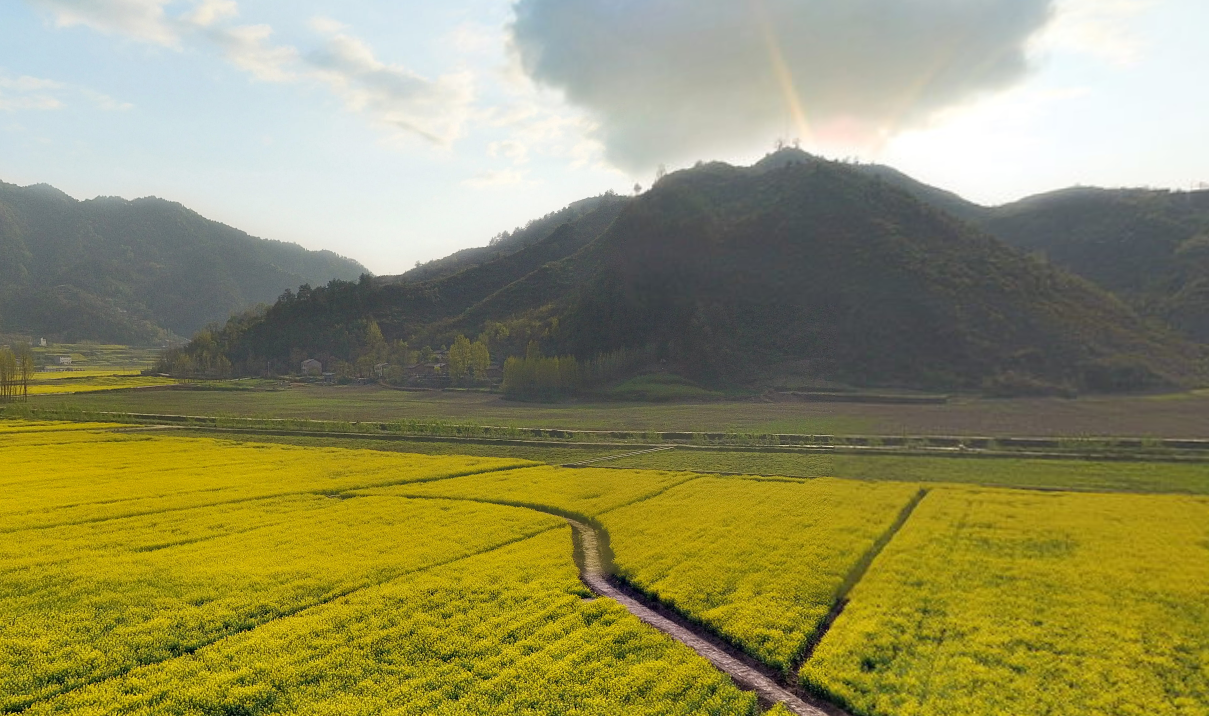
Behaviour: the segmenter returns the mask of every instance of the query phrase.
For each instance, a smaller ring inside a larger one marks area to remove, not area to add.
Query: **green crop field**
[[[621,602],[594,596],[580,579],[566,515],[599,527],[604,557],[630,585],[683,616],[684,628],[715,635],[766,665],[769,674],[846,706],[854,716],[1006,716],[1010,714],[1207,716],[1209,709],[1209,497],[1109,493],[1112,484],[1163,490],[1193,479],[1184,465],[1105,463],[1080,473],[1081,462],[914,458],[909,467],[864,456],[844,471],[884,472],[883,479],[727,477],[675,470],[561,468],[505,455],[417,454],[290,438],[288,445],[163,432],[115,432],[107,425],[0,421],[0,649],[0,711],[31,714],[628,714],[757,714],[757,699],[687,647],[636,619]],[[1098,477],[1094,493],[976,487],[992,473],[943,468],[966,463],[1025,470],[1034,486],[1055,490],[1120,467],[1118,477]]]
[[[570,429],[720,431],[748,433],[988,435],[1202,437],[1209,434],[1209,394],[1189,392],[1165,396],[1122,396],[996,400],[959,398],[946,405],[900,405],[810,402],[767,402],[759,398],[702,402],[590,402],[539,404],[504,401],[499,394],[462,391],[400,391],[374,386],[336,386],[298,385],[269,388],[255,381],[234,381],[203,386],[184,386],[180,389],[62,396],[40,396],[30,401],[35,407],[50,408],[62,406],[89,410],[143,413],[325,419],[359,421],[442,420],[477,424]]]
[[[1049,459],[899,456],[809,453],[772,453],[752,451],[679,450],[651,453],[610,461],[607,465],[618,468],[708,471],[801,477],[838,477],[866,480],[887,480],[905,482],[956,483],[1039,489],[1063,489],[1096,491],[1209,493],[1209,462],[1188,463],[1135,460],[1061,460]]]

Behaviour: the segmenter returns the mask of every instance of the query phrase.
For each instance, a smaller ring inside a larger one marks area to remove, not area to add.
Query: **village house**
[[[301,362],[301,373],[304,375],[319,375],[323,374],[322,365],[320,361],[313,359],[308,359]]]

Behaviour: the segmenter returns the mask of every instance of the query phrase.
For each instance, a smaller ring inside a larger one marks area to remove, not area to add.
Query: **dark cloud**
[[[1047,23],[1055,0],[517,0],[511,39],[526,72],[537,82],[563,91],[569,101],[592,113],[611,161],[626,169],[645,169],[661,161],[707,158],[714,153],[805,131],[801,127],[847,126],[866,136],[898,131],[979,94],[1011,85],[1027,72],[1026,42]]]

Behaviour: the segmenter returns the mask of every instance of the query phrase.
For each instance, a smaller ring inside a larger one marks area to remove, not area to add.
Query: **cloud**
[[[131,109],[133,105],[116,100],[109,96],[96,91],[52,80],[25,76],[12,77],[0,69],[0,111],[10,112],[36,110],[55,110],[67,107],[71,97],[82,97],[92,103],[96,108],[106,111],[119,111]]]
[[[489,156],[493,158],[504,158],[510,160],[517,165],[522,165],[529,161],[529,147],[520,141],[512,140],[507,140],[490,143],[488,150]]]
[[[232,0],[200,0],[192,12],[184,18],[189,22],[200,27],[208,27],[221,20],[238,16],[239,12],[237,3]]]
[[[173,22],[166,17],[164,9],[173,0],[28,0],[34,5],[50,11],[59,27],[82,25],[107,34],[119,34],[144,42],[171,47],[177,46],[179,38]]]
[[[370,117],[373,122],[393,133],[418,135],[437,145],[447,145],[461,136],[474,95],[472,77],[466,73],[450,74],[431,81],[404,67],[381,62],[369,46],[361,40],[342,31],[340,24],[319,17],[311,25],[328,36],[321,48],[306,55],[304,59],[314,77],[325,84],[344,102],[347,109]]]
[[[288,46],[272,46],[269,41],[273,31],[269,25],[247,25],[208,30],[207,34],[213,42],[221,48],[227,60],[240,69],[249,73],[259,80],[269,82],[286,82],[296,79],[296,74],[289,68],[298,60],[299,54],[295,48]]]
[[[497,188],[527,183],[527,173],[514,170],[501,170],[484,172],[462,182],[463,185],[471,188],[482,189]]]
[[[179,49],[184,42],[207,42],[220,50],[228,62],[262,82],[320,83],[341,99],[347,109],[365,116],[395,139],[417,136],[444,147],[462,135],[474,97],[473,78],[467,73],[454,73],[430,80],[403,67],[382,62],[365,42],[347,32],[348,27],[330,18],[315,17],[309,25],[324,37],[319,47],[307,54],[290,45],[273,44],[273,27],[263,24],[234,25],[227,21],[240,15],[236,0],[195,0],[169,17],[164,8],[178,4],[173,0],[27,0],[32,4],[50,11],[60,27],[83,25],[107,34],[119,34],[138,41]],[[55,107],[62,102],[46,94],[17,97],[4,96],[0,109]],[[104,108],[126,108],[123,104],[97,94],[94,100]]]
[[[526,74],[541,85],[560,90],[571,103],[588,111],[598,124],[596,132],[613,164],[631,170],[645,170],[661,162],[707,158],[719,151],[743,149],[791,133],[809,143],[830,132],[858,138],[883,137],[926,122],[938,112],[1015,83],[1028,73],[1028,41],[1050,21],[1054,0],[517,0],[510,40]]]
[[[1063,0],[1050,26],[1038,39],[1037,46],[1042,51],[1072,52],[1092,56],[1119,66],[1135,64],[1142,52],[1142,43],[1134,32],[1138,17],[1157,5],[1157,0]]]

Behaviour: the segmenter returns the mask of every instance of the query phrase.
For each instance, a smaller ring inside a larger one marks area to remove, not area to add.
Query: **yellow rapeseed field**
[[[71,379],[87,379],[105,377],[121,377],[142,376],[142,371],[135,369],[124,370],[120,369],[112,369],[97,368],[93,369],[82,369],[67,371],[58,371],[38,372],[33,374],[33,379],[37,382]]]
[[[48,374],[39,374],[35,381],[29,387],[28,394],[32,396],[68,394],[175,385],[180,382],[176,379],[153,376],[144,376],[137,374],[115,374],[111,372],[98,371],[99,375],[82,376],[78,373]]]
[[[370,498],[342,500],[305,495],[21,532],[0,547],[0,612],[7,616],[0,629],[0,707],[6,709],[172,657],[361,588],[506,544],[561,525],[559,520],[537,513],[481,504]]]
[[[50,421],[35,421],[7,419],[0,421],[0,435],[4,435],[20,433],[41,432],[94,431],[116,428],[130,427],[126,425],[106,423],[81,423]]]
[[[759,712],[754,696],[738,691],[728,679],[686,648],[643,625],[610,600],[585,601],[570,556],[570,532],[565,526],[500,549],[398,578],[230,637],[186,656],[133,670],[122,676],[37,704],[25,712],[28,716],[124,714],[128,715],[305,713],[347,716],[375,715],[454,716],[508,714],[563,716],[752,716]]]
[[[376,713],[441,714],[756,714],[758,704],[691,651],[650,629],[608,600],[586,601],[572,558],[571,533],[563,520],[536,511],[472,501],[367,494],[366,489],[529,465],[523,461],[419,456],[352,450],[296,448],[155,435],[120,435],[98,432],[7,433],[0,443],[0,668],[0,710],[33,714]]]
[[[1018,716],[1025,713],[1058,716],[1206,716],[1209,712],[1209,500],[1191,497],[1040,493],[969,489],[939,489],[930,493],[852,594],[853,599],[801,673],[806,682],[850,704],[855,713],[877,716]]]
[[[0,534],[17,529],[60,525],[304,492],[331,493],[374,486],[397,484],[534,464],[514,459],[410,455],[361,450],[325,449],[228,442],[210,439],[169,437],[150,434],[70,433],[42,432],[7,436],[0,443],[0,463],[6,467],[0,474]]]
[[[552,513],[585,516],[607,528],[616,565],[625,578],[774,667],[791,666],[836,600],[861,574],[842,613],[799,674],[807,686],[842,703],[856,716],[1209,716],[1209,497],[1024,492],[963,486],[933,487],[902,523],[921,493],[910,483],[724,477],[661,471],[556,468],[518,460],[271,445],[150,433],[114,433],[105,425],[0,421],[0,713],[99,715],[205,714],[610,715],[756,715],[758,703],[691,651],[636,620],[610,599],[592,599],[575,574],[570,529]]]
[[[601,519],[610,534],[617,567],[631,582],[729,639],[767,663],[782,669],[790,665],[831,607],[849,574],[917,493],[917,486],[895,483],[871,483],[828,479],[780,481],[709,477],[682,484],[653,499],[636,503],[604,515]]]
[[[594,518],[606,511],[657,495],[674,486],[699,477],[690,473],[677,472],[603,469],[599,468],[572,469],[544,466],[506,472],[477,474],[450,480],[370,490],[365,494],[399,494],[485,500],[539,506]]]

